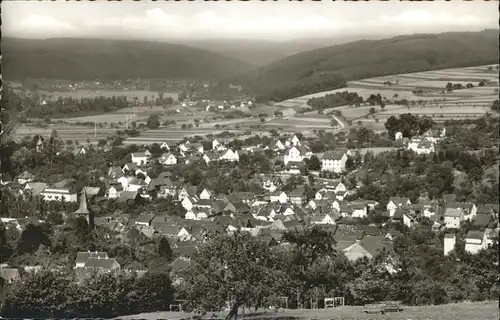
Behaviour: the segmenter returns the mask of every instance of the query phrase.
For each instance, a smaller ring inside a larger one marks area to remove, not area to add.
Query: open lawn
[[[379,314],[364,314],[363,307],[351,306],[342,307],[331,309],[316,309],[312,310],[302,309],[289,309],[276,313],[270,311],[266,312],[259,310],[257,314],[251,315],[247,315],[243,318],[252,319],[282,319],[289,318],[302,319],[333,320],[366,320],[370,319],[399,320],[485,320],[495,320],[499,319],[498,301],[496,302],[474,303],[463,303],[433,306],[427,306],[409,307],[403,306],[404,310],[400,312],[387,313],[383,315]],[[190,317],[190,314],[179,312],[158,312],[154,313],[146,313],[130,316],[123,316],[116,319],[145,319],[149,320],[158,319],[185,319]],[[223,319],[226,313],[218,313],[216,319]],[[206,315],[206,319],[210,319],[211,313]]]

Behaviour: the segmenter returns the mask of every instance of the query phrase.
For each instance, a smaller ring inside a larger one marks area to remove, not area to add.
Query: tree
[[[150,129],[156,129],[160,126],[159,115],[157,114],[153,114],[151,115],[150,115],[147,121],[147,127]]]
[[[184,278],[186,287],[185,294],[191,306],[201,308],[205,310],[223,307],[228,298],[232,300],[231,309],[226,319],[237,316],[238,308],[244,304],[257,307],[261,303],[262,299],[269,296],[273,293],[281,293],[281,280],[286,277],[285,273],[278,271],[279,261],[271,252],[269,247],[264,245],[247,233],[243,234],[237,232],[232,235],[219,234],[210,237],[208,241],[202,245],[193,260],[193,264]]]
[[[173,253],[171,247],[167,238],[163,237],[162,237],[159,242],[158,245],[158,255],[163,258],[167,260],[167,261],[171,261],[172,259],[172,255]]]
[[[196,128],[199,128],[200,122],[200,120],[198,119],[196,119],[194,120]]]
[[[314,155],[307,161],[308,170],[316,171],[321,169],[321,163],[318,157]]]
[[[288,260],[285,266],[288,275],[293,279],[291,285],[296,287],[297,304],[299,304],[302,297],[311,289],[330,282],[328,269],[331,264],[330,262],[336,257],[337,252],[334,248],[335,242],[332,232],[323,230],[317,227],[313,227],[299,232],[286,232],[284,235],[284,240],[290,243],[291,247],[288,256]]]
[[[101,147],[106,145],[107,144],[107,140],[105,139],[99,139],[98,141],[98,145],[101,146]]]
[[[369,113],[372,114],[376,113],[375,112],[375,108],[373,107],[372,107],[369,109]]]

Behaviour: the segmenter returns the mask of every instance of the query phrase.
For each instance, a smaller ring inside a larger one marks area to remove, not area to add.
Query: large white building
[[[345,171],[345,165],[348,158],[346,153],[342,152],[328,151],[329,152],[325,152],[321,161],[321,170],[324,171],[340,173],[344,171]]]
[[[43,198],[44,201],[56,201],[73,202],[77,202],[77,196],[76,192],[72,192],[69,188],[45,188],[40,194]]]

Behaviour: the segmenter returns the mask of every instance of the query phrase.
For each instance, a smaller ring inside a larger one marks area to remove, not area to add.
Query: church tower
[[[89,211],[87,204],[87,201],[85,189],[82,192],[80,200],[80,205],[77,211],[74,212],[76,215],[85,217],[89,226],[93,228],[94,226],[94,217],[93,213]]]

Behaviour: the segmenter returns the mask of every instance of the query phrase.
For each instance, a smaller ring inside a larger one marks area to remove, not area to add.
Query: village
[[[46,183],[27,171],[12,179],[4,174],[2,178],[2,185],[17,195],[19,201],[35,198],[45,203],[68,203],[79,207],[73,212],[65,212],[64,216],[83,217],[92,228],[106,228],[119,233],[132,228],[151,239],[165,237],[171,245],[175,258],[170,265],[171,274],[176,281],[182,281],[181,273],[190,266],[190,260],[209,234],[244,232],[272,247],[287,245],[282,236],[285,232],[302,230],[314,226],[334,232],[335,249],[352,262],[362,258],[372,259],[382,251],[392,251],[394,239],[402,233],[396,229],[386,230],[385,224],[400,224],[413,229],[423,220],[430,221],[434,233],[444,233],[442,254],[446,256],[454,249],[457,241],[465,241],[465,252],[473,254],[492,245],[498,235],[498,204],[480,204],[457,201],[455,194],[443,194],[441,198],[429,199],[424,193],[415,201],[392,194],[385,206],[380,207],[379,199],[364,199],[356,197],[361,182],[348,178],[346,166],[353,173],[357,164],[363,161],[358,150],[341,148],[318,154],[313,153],[308,144],[296,135],[272,139],[269,144],[244,146],[237,150],[230,147],[228,139],[216,138],[210,141],[211,148],[207,150],[202,143],[185,140],[176,145],[164,142],[160,145],[161,155],[155,158],[145,145],[140,151],[129,154],[129,161],[122,166],[110,165],[107,172],[98,178],[99,184],[105,187],[87,186],[77,192],[74,179],[65,179],[53,184]],[[251,180],[259,182],[258,192],[236,191],[225,194],[183,181],[171,172],[170,168],[199,163],[200,167],[212,165],[238,167],[240,161],[250,155],[271,156],[281,164],[270,173],[258,175]],[[117,271],[132,271],[144,274],[148,270],[143,266],[123,266],[108,252],[89,251],[77,253],[74,265],[75,272],[79,275]],[[439,141],[446,138],[446,127],[435,126],[423,135],[403,139],[401,131],[395,134],[395,144],[402,150],[409,150],[418,155],[427,155],[435,152]],[[135,216],[126,213],[129,206],[139,207],[163,199],[169,200],[181,210],[181,215],[158,211],[150,213],[145,209]],[[29,223],[43,223],[34,217],[12,218],[1,216],[6,227],[21,230]],[[0,276],[9,284],[21,279],[19,270],[3,262]],[[114,202],[123,209],[107,215],[96,214],[92,208],[104,202]],[[88,147],[81,146],[73,151],[76,161],[91,152],[94,158],[109,151],[105,148],[91,151]],[[466,221],[472,226],[463,239],[458,239],[456,233]],[[38,136],[35,149],[39,153],[49,147],[49,142]],[[164,169],[157,175],[150,175],[153,164]],[[42,267],[36,266],[23,266],[25,272],[34,272]],[[370,218],[376,212],[385,219],[377,222]],[[314,181],[314,190],[308,186],[308,182]],[[396,272],[388,266],[390,272]]]

